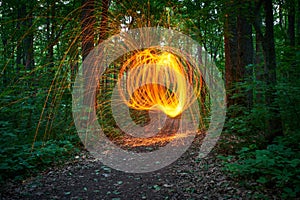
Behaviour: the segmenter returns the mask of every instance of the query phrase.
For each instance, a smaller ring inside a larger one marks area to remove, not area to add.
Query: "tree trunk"
[[[24,40],[24,44],[25,58],[25,66],[26,70],[30,70],[29,71],[34,69],[34,36],[32,31],[33,19],[33,14],[29,12],[28,19],[26,19],[26,23],[27,31],[29,31],[29,32]],[[22,9],[26,10],[26,6]]]
[[[239,89],[234,86],[234,82],[235,83],[242,81],[247,77],[252,77],[252,68],[246,68],[248,65],[253,64],[253,51],[252,28],[247,12],[249,9],[250,5],[247,3],[239,1],[231,1],[226,4],[230,9],[226,15],[225,28],[225,35],[224,39],[225,43],[225,74],[227,94],[227,102],[229,106],[236,104],[247,106],[249,109],[252,105],[252,101],[253,97],[252,90],[248,91],[245,97],[235,98],[233,99],[231,98],[233,94],[240,93]],[[237,13],[233,12],[237,11]]]
[[[256,34],[255,37],[256,37],[256,41],[255,60],[255,77],[258,82],[263,82],[265,81],[264,76],[264,60],[263,56],[262,39],[259,34]],[[263,88],[262,88],[259,83],[258,86],[255,90],[256,91],[255,102],[258,104],[263,104]],[[263,22],[262,21],[260,13],[259,16],[257,16],[255,20],[257,20],[256,24],[260,24],[259,25]]]
[[[253,47],[252,30],[252,26],[249,20],[249,17],[245,17],[248,9],[249,11],[250,7],[247,3],[243,3],[239,2],[240,4],[239,14],[237,18],[237,53],[237,64],[236,68],[237,73],[237,77],[236,81],[240,81],[246,78],[251,81],[252,73],[252,67],[248,65],[253,64],[253,52],[254,51]],[[251,108],[253,99],[253,93],[252,89],[246,92],[246,97],[238,99],[239,103],[249,108]]]
[[[95,23],[94,8],[94,0],[82,0],[82,17],[81,21],[82,31],[82,59],[84,60],[89,53],[94,47],[94,27]]]
[[[111,0],[102,0],[102,10],[101,17],[100,28],[100,32],[98,44],[99,44],[105,40],[107,36],[107,30],[108,16],[108,12],[110,1]]]
[[[34,78],[35,74],[34,73],[34,69],[35,65],[34,60],[34,41],[33,22],[33,12],[31,11],[28,13],[26,8],[29,7],[29,4],[25,3],[21,9],[23,9],[25,13],[26,17],[24,24],[24,32],[23,34],[27,36],[24,39],[23,48],[24,46],[24,56],[25,68],[27,73],[30,72],[29,76],[32,77],[28,80],[29,90],[31,93],[32,100],[31,103],[32,108],[36,100],[32,97],[36,95],[37,89],[37,83]],[[27,121],[26,126],[28,129],[32,127],[33,109],[30,109]],[[35,85],[35,88],[30,87]]]
[[[82,47],[81,51],[82,57],[83,63],[92,49],[93,51],[94,45],[94,33],[95,17],[94,12],[95,4],[94,0],[82,0],[82,14],[81,19],[82,35]],[[96,99],[97,98],[90,95],[95,91],[90,91],[96,89],[90,86],[94,86],[94,81],[97,81],[88,78],[92,75],[90,75],[90,66],[85,65],[84,67],[83,65],[83,75],[84,81],[83,85],[84,89],[83,105],[85,110],[82,114],[82,115],[86,120],[82,122],[84,126],[88,127],[90,122],[96,120],[92,110],[95,109]]]
[[[227,105],[228,107],[234,104],[234,100],[231,98],[234,93],[233,88],[233,84],[236,80],[236,75],[235,77],[236,72],[236,68],[237,64],[236,60],[237,54],[237,42],[236,19],[233,13],[228,13],[227,15],[226,13],[225,26],[224,36],[225,50],[225,81],[227,93]],[[230,5],[227,6],[232,6],[231,2]]]
[[[23,53],[22,50],[22,44],[20,41],[18,44],[17,42],[17,47],[16,54],[17,52],[16,59],[16,66],[17,64],[16,68],[18,73],[17,74],[20,72],[21,68],[22,58],[25,57],[21,54]],[[16,27],[18,33],[22,32],[21,31],[22,24],[21,21],[23,17],[24,19],[24,14],[22,6],[19,6],[18,8],[17,15],[17,19],[18,19]]]
[[[289,6],[288,11],[288,35],[290,46],[293,47],[295,46],[295,5],[296,7],[295,3],[295,0],[289,0],[288,3],[288,8]]]
[[[207,97],[206,85],[205,81],[203,77],[204,76],[206,76],[206,72],[204,67],[202,72],[202,69],[201,71],[202,77],[201,75],[200,80],[202,83],[200,95],[201,111],[203,114],[203,116],[206,116],[207,112],[205,105],[206,95]],[[197,49],[198,59],[198,63],[201,65],[206,65],[205,60],[203,63],[202,47],[199,46]]]
[[[264,40],[263,47],[265,55],[266,75],[267,92],[266,93],[266,102],[269,107],[270,116],[271,116],[267,123],[267,141],[272,142],[275,137],[283,134],[282,129],[282,125],[279,110],[279,106],[277,101],[276,103],[276,94],[275,87],[277,82],[276,77],[276,56],[275,52],[274,33],[274,29],[273,24],[274,22],[272,1],[268,0],[264,0],[265,19],[266,27]]]
[[[7,61],[5,58],[3,61],[4,65],[5,66],[1,69],[3,74],[2,83],[2,87],[4,87],[4,88],[8,85],[8,81],[9,79],[7,71],[8,69],[7,65]],[[8,57],[8,42],[7,38],[3,35],[2,37],[1,35],[1,39],[3,44],[3,52],[4,58]]]
[[[297,75],[297,61],[296,56],[297,58],[297,52],[295,48],[296,42],[296,25],[295,27],[296,19],[295,21],[296,13],[296,4],[295,0],[290,0],[288,3],[288,31],[287,29],[288,40],[290,47],[287,52],[286,57],[289,59],[291,59],[291,66],[289,70],[288,71],[288,78],[292,81],[293,81],[298,78]]]
[[[71,69],[71,80],[72,86],[75,80],[76,75],[78,71],[78,63],[79,59],[78,48],[78,43],[76,38],[74,37],[69,41],[71,41],[70,44],[71,46],[70,51],[71,59],[72,57],[70,65]]]
[[[55,23],[54,18],[55,20],[55,2],[51,3],[51,1],[49,0],[47,0],[48,5],[51,15],[50,14],[51,18],[49,16],[47,19],[47,38],[49,42],[49,45],[47,46],[48,50],[47,61],[49,65],[50,66],[48,66],[51,72],[54,73],[53,67],[54,67],[54,42]]]
[[[300,0],[297,0],[297,3],[296,8],[297,6],[296,15],[296,25],[297,23],[296,27],[297,25],[296,30],[296,34],[297,46],[300,46]]]

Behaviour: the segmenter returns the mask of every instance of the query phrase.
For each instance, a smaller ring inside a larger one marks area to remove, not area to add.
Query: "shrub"
[[[267,148],[260,150],[247,147],[242,148],[237,154],[236,160],[232,161],[233,156],[219,156],[225,163],[225,170],[230,173],[235,177],[241,180],[251,180],[257,182],[261,188],[276,188],[281,194],[281,198],[287,199],[290,198],[295,198],[300,192],[300,159],[299,144],[296,144],[299,139],[299,132],[283,137],[278,137],[275,143],[267,146]]]

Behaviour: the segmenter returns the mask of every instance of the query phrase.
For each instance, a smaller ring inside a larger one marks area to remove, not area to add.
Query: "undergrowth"
[[[256,149],[255,146],[249,147],[244,147],[234,156],[218,156],[224,161],[225,169],[230,174],[236,179],[244,183],[249,181],[258,183],[253,189],[257,190],[272,189],[275,191],[284,199],[296,198],[300,192],[300,151],[298,140],[299,142],[299,132],[289,134],[289,136],[275,138],[276,140],[275,144],[268,145],[266,149]],[[249,185],[248,185],[250,187],[254,187]]]
[[[17,144],[13,142],[17,137],[13,134],[2,134],[2,137],[0,139],[1,144],[0,155],[0,183],[3,184],[8,180],[21,181],[27,177],[35,175],[51,166],[59,165],[64,163],[68,160],[72,158],[75,154],[79,152],[79,147],[76,143],[78,139],[76,136],[71,136],[67,139],[61,140],[54,140],[52,139],[45,142],[41,141],[37,141],[33,144],[28,143],[22,144]]]
[[[283,135],[275,138],[271,143],[265,139],[266,119],[273,117],[268,111],[269,105],[257,103],[250,109],[240,105],[233,105],[228,109],[229,116],[235,115],[233,118],[229,117],[225,125],[225,129],[219,146],[221,155],[217,157],[223,160],[225,172],[230,176],[243,185],[253,190],[258,191],[262,194],[269,190],[272,194],[284,199],[293,199],[299,197],[300,193],[300,148],[299,144],[300,138],[300,132],[298,123],[299,121],[299,107],[294,105],[300,100],[300,88],[296,85],[297,83],[280,82],[277,87],[277,97],[276,101],[279,103],[281,116],[283,123]],[[241,89],[245,91],[253,90],[257,89],[257,85],[252,84],[245,82]]]

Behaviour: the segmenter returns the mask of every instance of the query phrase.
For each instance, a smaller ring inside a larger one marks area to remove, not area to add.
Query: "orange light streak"
[[[118,85],[121,96],[124,102],[131,108],[138,110],[160,110],[170,117],[174,118],[179,115],[191,105],[197,98],[200,94],[201,83],[200,71],[196,69],[190,64],[186,58],[180,58],[174,54],[166,51],[163,52],[155,49],[146,49],[137,53],[129,58],[122,66],[119,75],[119,80],[125,79],[125,89],[130,98],[126,98],[122,81],[118,81]]]

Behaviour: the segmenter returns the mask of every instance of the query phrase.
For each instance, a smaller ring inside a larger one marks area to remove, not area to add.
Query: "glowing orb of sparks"
[[[120,81],[118,85],[121,96],[124,101],[130,108],[138,110],[158,110],[163,112],[170,117],[175,117],[179,115],[191,105],[196,99],[198,95],[193,95],[195,92],[199,94],[202,83],[198,73],[192,73],[194,69],[188,62],[168,51],[161,52],[155,49],[149,48],[145,50],[140,51],[129,58],[123,65],[119,74],[119,80],[125,79],[125,91],[124,89],[124,82]],[[189,85],[195,85],[196,88],[193,91],[189,89]],[[127,98],[124,91],[129,94],[129,98]],[[162,85],[157,83],[165,83]],[[130,69],[130,73],[126,73],[129,71]]]
[[[145,28],[134,29],[115,35],[104,41],[91,51],[84,61],[76,76],[72,94],[72,111],[75,125],[79,136],[86,148],[98,159],[104,164],[115,169],[132,173],[141,173],[154,171],[162,168],[174,162],[190,147],[199,128],[201,114],[199,104],[196,100],[199,96],[202,83],[200,76],[204,80],[209,93],[210,106],[211,110],[208,130],[199,150],[199,158],[205,157],[212,149],[216,143],[221,133],[225,119],[226,108],[225,101],[226,96],[223,79],[218,69],[196,41],[181,33],[168,29],[153,27],[143,27]],[[151,152],[138,152],[128,151],[118,146],[108,139],[98,121],[95,99],[97,95],[99,79],[105,72],[110,65],[121,58],[125,58],[118,75],[118,81],[111,94],[111,109],[115,122],[124,133],[143,139],[154,135],[160,131],[152,129],[148,135],[147,129],[153,127],[158,128],[166,122],[166,115],[175,118],[178,128],[175,135],[166,145]],[[158,115],[149,113],[150,123],[142,127],[135,123],[129,112],[129,108],[140,110],[157,110]]]

